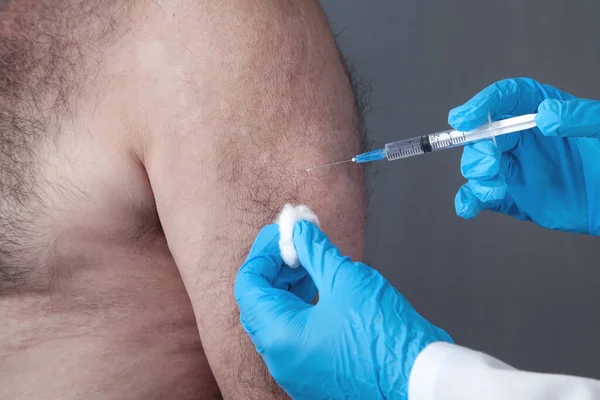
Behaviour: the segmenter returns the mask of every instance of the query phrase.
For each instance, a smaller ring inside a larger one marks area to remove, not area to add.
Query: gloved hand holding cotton
[[[241,323],[278,384],[295,400],[344,399],[352,398],[361,399],[378,398],[406,400],[408,377],[419,353],[432,342],[452,340],[444,331],[429,323],[411,305],[380,273],[366,265],[344,256],[318,227],[318,219],[308,208],[287,206],[277,220],[279,225],[268,225],[260,231],[248,256],[237,275],[234,292],[240,311]],[[319,302],[312,305],[311,290],[318,290]]]

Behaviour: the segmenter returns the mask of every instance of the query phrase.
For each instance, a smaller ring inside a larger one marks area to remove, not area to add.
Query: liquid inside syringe
[[[494,139],[495,137],[529,129],[536,127],[535,118],[535,114],[528,114],[521,116],[515,117],[494,122],[489,122],[471,131],[464,132],[456,130],[449,130],[427,134],[386,144],[383,148],[356,155],[350,160],[343,161],[307,169],[307,172],[312,170],[349,162],[362,163],[386,159],[391,161],[425,154],[451,148],[457,147],[487,139]]]

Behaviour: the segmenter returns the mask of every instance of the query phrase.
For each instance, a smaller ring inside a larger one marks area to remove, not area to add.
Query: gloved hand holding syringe
[[[357,155],[351,159],[306,169],[307,173],[313,170],[350,162],[363,163],[386,159],[390,161],[424,154],[461,146],[487,139],[494,139],[495,137],[529,129],[536,127],[535,114],[524,115],[493,122],[490,117],[488,123],[470,131],[464,132],[453,129],[419,136],[389,143],[382,148]]]

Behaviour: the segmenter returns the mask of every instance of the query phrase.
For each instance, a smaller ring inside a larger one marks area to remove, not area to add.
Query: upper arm
[[[185,106],[193,101],[194,106],[178,114],[176,104],[164,113],[170,118],[159,124],[162,131],[152,139],[145,162],[165,235],[193,305],[204,347],[212,369],[225,397],[274,397],[273,384],[240,325],[233,293],[235,275],[260,227],[272,221],[285,202],[306,203],[316,212],[329,236],[347,254],[360,259],[363,248],[365,198],[362,168],[350,164],[315,173],[305,173],[308,167],[348,158],[361,151],[359,123],[351,87],[325,18],[317,3],[312,1],[261,1],[229,0],[201,7],[198,13],[198,24],[204,24],[202,39],[191,50],[195,55],[194,74],[187,76],[179,98],[185,97]]]

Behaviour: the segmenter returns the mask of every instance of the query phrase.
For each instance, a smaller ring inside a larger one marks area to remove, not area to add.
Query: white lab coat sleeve
[[[520,371],[488,355],[452,344],[439,342],[428,345],[417,357],[409,378],[408,400],[543,400],[585,400],[600,399],[600,381],[570,376],[545,374]]]

